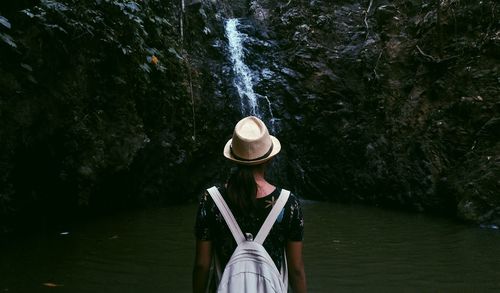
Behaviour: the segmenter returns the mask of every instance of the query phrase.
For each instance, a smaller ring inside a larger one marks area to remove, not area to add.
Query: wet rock
[[[494,36],[494,32],[488,29],[494,21],[494,11],[499,9],[490,1],[473,4],[442,2],[438,5],[433,2],[374,2],[368,12],[370,1],[346,1],[321,5],[322,1],[302,2],[279,1],[268,20],[269,28],[281,41],[273,57],[282,69],[277,73],[287,80],[289,89],[285,92],[295,93],[290,99],[279,87],[268,86],[271,95],[283,95],[283,107],[277,111],[286,118],[285,112],[294,114],[282,121],[284,131],[281,135],[289,143],[287,154],[296,160],[290,166],[293,181],[302,182],[297,186],[305,196],[345,201],[360,201],[405,207],[419,211],[445,211],[475,222],[494,222],[499,217],[496,209],[499,205],[494,195],[497,182],[492,179],[499,176],[498,167],[485,159],[498,152],[497,118],[498,114],[497,67],[491,69],[490,40],[485,43],[481,52],[477,46],[483,42],[485,35]],[[470,11],[475,11],[484,17],[480,20]],[[287,136],[286,129],[294,133],[293,138]],[[289,74],[289,69],[301,74]],[[300,122],[291,117],[301,116]],[[328,160],[323,154],[329,154]],[[300,144],[294,143],[299,138]]]
[[[220,1],[203,0],[181,12],[180,3],[164,6],[153,1],[129,8],[104,1],[87,4],[72,2],[76,6],[71,10],[39,3],[36,10],[29,1],[7,3],[0,19],[0,34],[9,36],[0,41],[1,58],[0,63],[1,106],[0,153],[0,223],[15,211],[38,211],[39,202],[67,207],[84,206],[114,207],[126,203],[171,203],[194,198],[207,184],[224,181],[224,162],[220,155],[221,143],[231,135],[227,128],[241,117],[236,90],[233,85],[223,21],[231,17],[244,17],[242,31],[249,36],[246,45],[246,62],[255,74],[255,89],[273,123],[284,148],[274,179],[305,197],[350,202],[356,201],[423,211],[445,212],[468,221],[499,225],[500,214],[498,198],[500,106],[498,99],[498,34],[495,30],[496,16],[500,13],[495,2],[425,1],[290,1],[286,0]]]

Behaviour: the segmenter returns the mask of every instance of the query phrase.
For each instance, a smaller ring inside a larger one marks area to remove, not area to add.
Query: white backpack
[[[263,224],[255,239],[248,233],[246,238],[226,203],[216,187],[211,187],[208,191],[223,216],[237,243],[237,247],[228,262],[221,277],[221,269],[216,256],[215,260],[217,275],[219,281],[217,291],[218,293],[222,293],[226,292],[231,293],[278,293],[287,292],[288,288],[288,279],[286,259],[286,255],[284,255],[281,267],[281,274],[271,257],[262,245],[264,242],[277,218],[281,212],[288,199],[290,192],[283,189],[280,195]]]

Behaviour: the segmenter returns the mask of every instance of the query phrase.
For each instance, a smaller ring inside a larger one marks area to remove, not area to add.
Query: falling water
[[[258,106],[257,97],[253,89],[253,80],[252,82],[253,75],[250,69],[244,62],[244,51],[243,42],[247,36],[236,29],[239,24],[238,19],[228,19],[225,24],[226,36],[229,42],[230,57],[233,65],[234,77],[233,83],[237,89],[240,98],[242,114],[260,116]]]

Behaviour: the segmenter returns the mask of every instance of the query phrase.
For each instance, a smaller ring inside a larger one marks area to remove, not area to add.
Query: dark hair
[[[255,166],[238,165],[232,173],[230,174],[227,185],[227,191],[228,197],[233,206],[241,211],[252,212],[256,206],[257,184],[254,178],[254,172]]]

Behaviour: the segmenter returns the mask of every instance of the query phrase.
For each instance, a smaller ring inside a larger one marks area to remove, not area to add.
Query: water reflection
[[[371,291],[394,292],[498,292],[500,285],[500,233],[494,230],[486,230],[457,224],[452,221],[415,214],[409,214],[364,207],[357,207],[311,202],[304,202],[303,206],[306,221],[305,256],[310,292],[356,292]],[[31,239],[11,239],[2,244],[2,257],[0,261],[0,292],[38,292],[48,290],[56,290],[62,292],[189,292],[193,246],[192,230],[196,205],[181,206],[150,210],[102,219],[69,230]],[[68,232],[65,236],[59,233]]]
[[[307,246],[305,253],[308,267],[308,275],[310,287],[313,292],[329,292],[328,288],[336,288],[345,291],[422,292],[457,292],[498,291],[500,287],[500,258],[496,257],[500,252],[500,233],[460,225],[450,220],[432,218],[424,215],[402,213],[371,208],[309,203],[304,203],[304,212],[308,220],[306,240]]]

